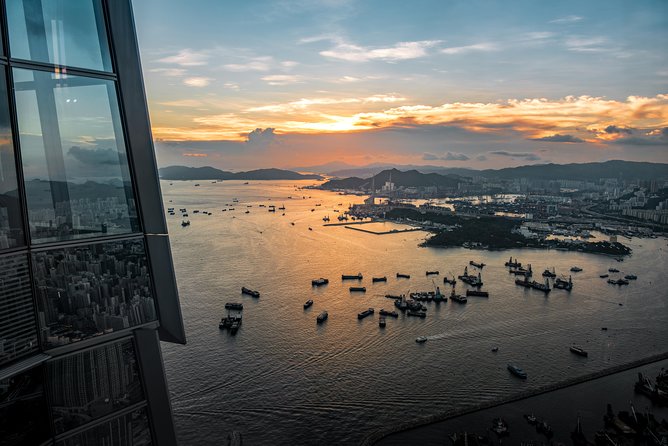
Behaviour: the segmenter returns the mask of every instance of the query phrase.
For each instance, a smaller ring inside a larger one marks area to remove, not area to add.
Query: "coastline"
[[[370,446],[378,443],[391,435],[449,420],[466,415],[520,401],[577,385],[592,381],[636,368],[668,359],[668,351],[660,354],[654,355],[625,364],[612,367],[575,378],[544,386],[534,390],[522,392],[497,400],[472,406],[457,410],[447,411],[402,423],[396,423],[386,429],[369,433],[359,445],[364,446]]]

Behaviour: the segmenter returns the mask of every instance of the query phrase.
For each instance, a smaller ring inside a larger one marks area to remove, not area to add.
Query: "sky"
[[[212,166],[232,170],[272,167],[295,168],[326,164],[359,166],[375,163],[481,168],[497,168],[527,164],[603,161],[611,159],[668,162],[668,1],[515,1],[447,0],[377,1],[317,0],[219,1],[135,0],[134,11],[158,165]]]

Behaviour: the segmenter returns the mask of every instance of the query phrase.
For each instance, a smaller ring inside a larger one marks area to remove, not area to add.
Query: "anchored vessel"
[[[485,266],[485,264],[481,262],[479,263],[471,260],[469,263],[469,264],[478,268],[481,269]]]
[[[358,319],[362,319],[375,313],[373,308],[368,308],[368,309],[361,312],[357,314]]]
[[[420,336],[416,338],[416,342],[419,343],[423,343],[427,341],[429,339],[425,336]]]
[[[350,292],[366,292],[366,288],[364,287],[356,287],[352,286],[354,287],[350,287]]]
[[[396,276],[397,278],[401,278],[410,279],[411,276],[408,274],[397,273]]]
[[[427,276],[432,275],[438,275],[439,273],[439,271],[426,271],[426,274]]]
[[[316,319],[317,323],[323,323],[328,317],[328,312],[326,311],[322,311],[317,317]]]
[[[324,278],[320,278],[318,279],[313,279],[312,282],[312,286],[319,286],[324,285],[329,283],[328,279]]]
[[[242,294],[246,294],[251,296],[254,297],[258,298],[260,297],[260,293],[257,291],[252,290],[245,287],[242,287],[241,290]]]
[[[489,293],[487,291],[473,290],[467,290],[466,292],[466,296],[468,297],[472,296],[483,297],[489,297]]]
[[[582,356],[587,357],[589,353],[580,347],[576,346],[572,346],[569,348],[571,352],[580,356]]]
[[[372,277],[372,281],[373,283],[378,282],[387,282],[387,277],[385,276],[381,277]]]
[[[342,275],[342,280],[362,280],[363,278],[362,274],[360,273],[356,274],[358,275]]]
[[[305,302],[303,306],[304,308],[305,309],[306,309],[313,305],[313,300],[309,299],[309,300]]]
[[[229,302],[225,304],[225,309],[232,310],[243,310],[243,303]]]
[[[510,372],[514,375],[522,379],[526,379],[528,377],[527,376],[526,372],[521,369],[521,368],[517,366],[512,364],[508,364],[507,367]]]
[[[571,291],[573,286],[572,279],[570,275],[567,281],[566,280],[562,278],[558,278],[556,279],[554,284],[554,288],[563,289],[569,291]]]
[[[382,309],[378,313],[382,316],[389,316],[394,318],[398,318],[399,314],[395,311],[389,311]]]

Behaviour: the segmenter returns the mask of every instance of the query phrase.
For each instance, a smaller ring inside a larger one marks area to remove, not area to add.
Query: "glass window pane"
[[[28,266],[28,260],[26,255],[15,255],[17,256],[0,257],[0,366],[26,355],[38,351],[37,332]]]
[[[152,444],[148,417],[145,409],[141,409],[112,420],[110,422],[99,425],[61,441],[57,443],[57,446],[148,446]]]
[[[13,69],[19,133],[28,207],[30,230],[33,243],[83,238],[111,234],[138,232],[139,228],[114,82],[105,80],[20,69]]]
[[[0,442],[3,446],[36,445],[48,439],[50,422],[46,407],[43,382],[43,367],[37,367],[26,372],[0,381]]]
[[[134,346],[131,340],[124,340],[52,361],[47,364],[49,391],[49,398],[56,434],[62,433],[139,402],[144,398]]]
[[[77,247],[57,249],[32,254],[34,276],[42,338],[45,348],[56,347],[153,321],[157,319],[144,244],[141,240],[124,240]]]
[[[9,112],[6,77],[4,68],[0,68],[0,250],[10,248],[24,244],[24,240],[17,182],[16,167]]]
[[[99,0],[14,0],[6,2],[9,34],[9,46],[12,57],[34,61],[102,71],[112,71],[103,13]]]

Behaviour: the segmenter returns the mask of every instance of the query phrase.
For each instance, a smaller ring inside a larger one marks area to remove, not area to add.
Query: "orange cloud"
[[[182,156],[191,157],[208,157],[208,154],[202,153],[183,153]]]

